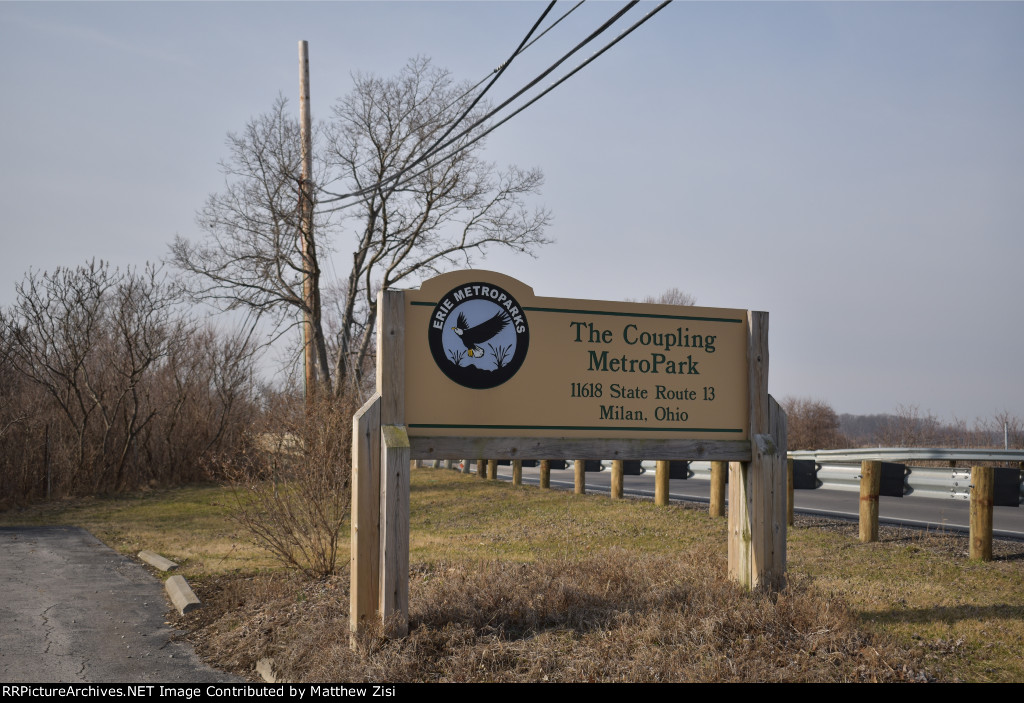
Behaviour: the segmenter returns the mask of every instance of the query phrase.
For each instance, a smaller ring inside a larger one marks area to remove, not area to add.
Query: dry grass
[[[260,576],[245,580],[218,578],[196,584],[201,599],[212,604],[185,625],[204,635],[196,640],[202,655],[218,666],[249,673],[259,659],[271,655],[282,679],[294,681],[580,682],[751,681],[931,681],[939,670],[925,666],[922,658],[864,632],[841,599],[799,580],[776,597],[745,593],[724,579],[724,559],[703,549],[672,557],[613,550],[579,561],[436,563],[415,568],[410,586],[410,635],[402,640],[387,640],[374,633],[361,638],[354,653],[342,633],[347,619],[347,578],[313,582],[292,577]]]
[[[272,562],[238,535],[227,515],[225,490],[212,487],[153,492],[124,498],[85,500],[0,514],[0,524],[78,523],[124,553],[151,547],[185,563],[185,573],[206,605],[177,623],[214,664],[251,677],[256,660],[272,656],[286,680],[459,681],[822,681],[911,680],[1024,681],[1024,543],[997,542],[993,563],[969,562],[966,536],[881,528],[878,544],[859,544],[855,524],[802,517],[788,535],[790,587],[777,598],[739,592],[725,577],[726,523],[698,507],[627,501],[510,486],[442,470],[420,469],[413,473],[411,501],[411,633],[396,642],[368,634],[354,654],[348,647],[347,571],[321,581],[266,568]],[[347,561],[347,543],[338,559]]]

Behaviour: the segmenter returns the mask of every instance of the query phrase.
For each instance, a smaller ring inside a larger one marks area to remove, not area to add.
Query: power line
[[[427,149],[421,157],[406,167],[403,171],[414,168],[436,151],[443,140],[447,138],[466,117],[500,77],[516,57],[523,51],[526,44],[538,27],[553,8],[557,0],[552,0],[510,57],[495,69],[493,77],[490,82],[472,101],[458,118],[454,120],[445,132]],[[401,172],[395,175],[400,176]]]
[[[544,71],[505,101],[443,144],[433,146],[415,161],[398,172],[377,182],[373,186],[342,194],[327,193],[334,196],[320,202],[328,203],[363,195],[380,189],[383,185],[396,182],[404,175],[427,159],[453,144],[470,133],[542,80],[578,51],[608,29],[640,1],[632,0],[626,5]],[[464,149],[463,147],[443,158],[448,158]],[[418,175],[433,167],[433,164],[415,174]],[[648,14],[648,18],[662,8],[660,7]],[[349,206],[340,206],[330,211],[343,209]],[[397,184],[388,189],[393,192],[397,188]],[[634,27],[646,21],[647,17]],[[608,45],[601,53],[612,45]],[[469,143],[475,143],[479,138]]]
[[[403,180],[393,185],[390,190],[393,191],[434,167],[439,163],[451,158],[471,146],[539,100],[581,70],[667,6],[673,0],[665,0],[663,2],[567,74],[502,120],[491,126],[479,135]],[[439,148],[434,153],[448,147],[510,102],[549,73],[596,34],[594,34],[575,48],[549,69],[510,99]],[[327,202],[371,192],[375,188],[371,188],[343,195]],[[386,182],[395,181],[409,171],[411,167],[389,178]],[[332,208],[328,212],[344,209],[358,204],[356,201],[348,204]],[[619,18],[624,11],[620,11],[614,19]],[[386,181],[382,181],[374,186],[377,188]],[[637,3],[633,2],[625,10]]]
[[[488,74],[458,97],[437,111],[442,114],[450,108],[459,104],[491,77],[490,82],[473,101],[471,105],[451,124],[444,134],[440,137],[415,161],[399,170],[399,172],[368,187],[344,194],[337,194],[323,189],[323,192],[333,196],[320,202],[334,202],[338,200],[366,194],[380,188],[380,186],[398,179],[412,168],[414,168],[437,151],[439,145],[465,118],[479,101],[484,96],[514,59],[524,52],[586,1],[581,0],[555,21],[530,42],[529,39],[553,8],[558,0],[552,0],[548,6],[511,55]]]

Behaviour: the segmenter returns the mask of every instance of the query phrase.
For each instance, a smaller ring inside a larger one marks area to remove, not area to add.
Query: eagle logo
[[[478,345],[492,339],[510,323],[510,318],[500,309],[492,318],[471,328],[463,312],[458,312],[457,325],[451,328],[458,336],[468,351],[469,357],[483,358],[487,353]]]
[[[478,389],[492,388],[505,382],[517,372],[525,358],[529,343],[529,331],[524,312],[515,299],[501,287],[485,283],[469,283],[453,289],[436,304],[432,313],[428,336],[430,348],[436,364],[448,378],[463,386]]]

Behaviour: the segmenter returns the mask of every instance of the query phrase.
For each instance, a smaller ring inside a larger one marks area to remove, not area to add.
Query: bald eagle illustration
[[[456,326],[451,328],[458,336],[467,349],[470,357],[482,358],[485,354],[481,344],[488,341],[498,334],[510,323],[510,318],[501,310],[488,320],[471,328],[463,312],[458,313]]]

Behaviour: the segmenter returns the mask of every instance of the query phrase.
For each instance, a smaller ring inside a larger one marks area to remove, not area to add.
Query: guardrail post
[[[861,542],[878,542],[878,518],[881,471],[881,461],[862,461],[862,472],[860,486],[859,537]]]
[[[720,461],[711,461],[711,481],[709,514],[712,516],[725,517],[726,477],[728,469],[728,462]]]
[[[666,460],[659,460],[656,464],[655,497],[655,505],[662,506],[668,505],[669,501],[669,496],[670,462]]]
[[[497,460],[488,460],[487,465],[487,476],[488,480],[496,480],[497,476]]]
[[[973,466],[971,470],[970,505],[970,541],[969,558],[985,561],[992,561],[993,504],[994,500],[995,472],[993,467]]]
[[[622,499],[623,495],[623,481],[624,469],[622,460],[613,460],[612,467],[610,490],[610,497],[613,499]]]
[[[574,471],[575,477],[574,494],[581,495],[585,493],[585,461],[578,459],[574,461]]]
[[[482,479],[486,478],[486,464],[484,459],[477,459],[476,463],[477,465],[477,476]]]
[[[550,460],[541,460],[539,468],[539,480],[540,488],[545,489],[550,489]]]
[[[522,485],[522,460],[512,460],[512,484],[516,486]]]
[[[794,525],[794,459],[787,459],[787,525],[791,527]]]

